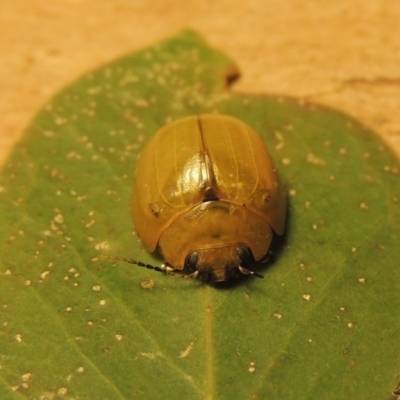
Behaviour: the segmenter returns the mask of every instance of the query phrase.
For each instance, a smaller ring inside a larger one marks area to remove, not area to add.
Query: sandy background
[[[174,34],[187,26],[198,30],[210,44],[226,53],[238,63],[243,77],[235,88],[242,91],[278,93],[307,98],[345,111],[377,131],[400,156],[400,0],[248,0],[240,2],[229,0],[51,0],[0,0],[0,165],[4,162],[11,148],[15,144],[32,117],[49,97],[83,73],[128,52],[144,47]]]

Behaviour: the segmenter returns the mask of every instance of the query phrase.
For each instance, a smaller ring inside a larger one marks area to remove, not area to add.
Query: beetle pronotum
[[[169,274],[192,278],[197,277],[213,282],[226,281],[241,274],[261,276],[247,268],[254,261],[262,260],[268,253],[274,232],[279,235],[283,235],[286,215],[286,194],[278,178],[274,164],[260,136],[246,124],[231,116],[206,114],[180,119],[160,129],[144,148],[138,163],[132,198],[132,214],[136,229],[146,249],[151,252],[159,249],[165,261],[160,268],[124,257],[106,256],[100,257],[123,261]]]

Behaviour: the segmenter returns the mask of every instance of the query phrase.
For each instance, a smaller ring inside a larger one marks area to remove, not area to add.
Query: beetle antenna
[[[103,260],[113,260],[120,261],[136,265],[144,268],[151,269],[155,270],[159,272],[166,272],[166,268],[164,264],[160,267],[144,263],[143,262],[128,258],[120,256],[106,255],[100,255],[99,254],[98,259]]]
[[[132,259],[121,256],[105,255],[99,255],[96,259],[105,260],[113,260],[125,262],[131,264],[137,265],[137,266],[145,268],[150,269],[170,275],[173,275],[179,277],[190,279],[196,278],[198,275],[198,270],[191,274],[184,274],[176,272],[174,268],[165,263],[162,264],[161,267],[155,266]]]
[[[249,270],[241,266],[238,266],[239,271],[243,274],[246,275],[253,275],[259,278],[264,278],[264,276],[254,271]]]

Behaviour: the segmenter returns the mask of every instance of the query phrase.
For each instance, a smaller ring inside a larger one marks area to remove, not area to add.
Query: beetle
[[[163,127],[154,135],[145,147],[138,162],[132,197],[132,216],[138,234],[145,248],[150,252],[159,250],[165,261],[160,268],[123,257],[106,256],[170,274],[192,278],[199,277],[205,281],[216,282],[228,281],[243,274],[263,277],[247,268],[255,261],[262,260],[268,253],[274,232],[281,236],[284,232],[286,213],[286,194],[271,157],[261,138],[250,126],[232,116],[213,114],[204,114],[182,118]]]

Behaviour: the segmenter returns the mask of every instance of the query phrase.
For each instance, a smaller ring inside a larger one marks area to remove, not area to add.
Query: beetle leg
[[[260,278],[263,278],[263,275],[261,275],[253,271],[247,269],[241,266],[238,266],[239,271],[243,274],[246,275],[253,275]]]
[[[188,279],[194,279],[198,276],[199,272],[197,271],[194,272],[190,274],[183,274],[175,271],[177,270],[175,269],[167,264],[168,263],[163,263],[160,269],[165,273],[171,275]]]
[[[172,273],[176,270],[174,268],[170,266],[166,263],[162,263],[160,268],[162,271],[163,272],[167,274],[174,274]]]
[[[190,278],[194,279],[198,277],[199,273],[199,272],[197,269],[196,271],[189,275],[186,276],[189,278]]]
[[[263,264],[266,264],[272,261],[274,261],[274,256],[272,251],[271,250],[267,252],[267,254],[260,259],[259,262]]]

